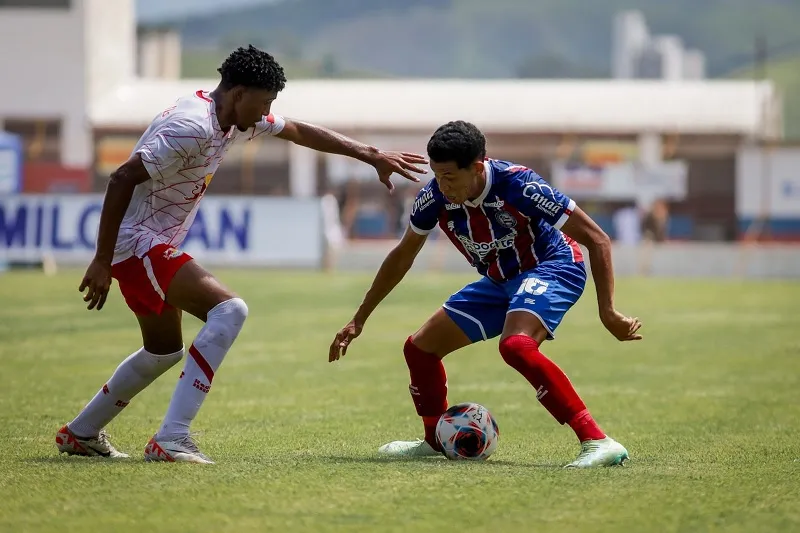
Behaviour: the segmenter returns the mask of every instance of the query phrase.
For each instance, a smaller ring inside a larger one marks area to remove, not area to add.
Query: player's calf
[[[102,429],[108,425],[120,412],[128,406],[131,400],[164,373],[180,361],[184,354],[183,348],[174,353],[162,355],[151,353],[143,348],[141,348],[128,357],[117,367],[112,375],[85,407],[81,411],[68,425],[70,430],[76,434],[90,438],[96,438]]]
[[[184,368],[172,397],[165,419],[157,435],[157,441],[174,441],[189,435],[189,427],[199,410],[212,385],[213,379],[225,356],[239,334],[248,315],[248,307],[241,298],[231,298],[213,307],[207,314],[206,324],[200,331],[190,349]]]
[[[410,374],[410,381],[409,390],[418,415],[422,418],[425,431],[425,442],[434,450],[438,452],[441,448],[436,439],[436,425],[441,415],[447,408],[447,382],[446,373],[441,360],[434,354],[426,352],[415,345],[410,336],[404,346],[404,355]]]
[[[605,435],[595,422],[565,373],[539,350],[539,342],[526,335],[511,335],[500,341],[500,352],[505,362],[524,376],[535,389],[537,398],[559,424],[569,424],[581,441],[604,439]]]

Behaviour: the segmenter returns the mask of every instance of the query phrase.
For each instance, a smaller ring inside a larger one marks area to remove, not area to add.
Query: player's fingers
[[[391,180],[389,175],[381,175],[380,177],[380,181],[385,185],[390,192],[391,194],[394,190],[394,185]]]
[[[97,308],[98,311],[102,309],[106,301],[109,290],[108,288],[105,288],[101,293],[98,303]]]
[[[89,285],[90,281],[88,277],[84,277],[79,287],[79,292],[83,292],[86,288]]]
[[[97,305],[100,299],[101,295],[101,289],[99,288],[95,288],[97,289],[94,289],[93,295],[90,303],[89,304],[88,309],[90,310],[94,309]]]
[[[329,349],[329,362],[333,362],[339,358],[339,345],[341,341],[342,337],[342,333],[340,331],[335,337]]]
[[[420,182],[419,178],[413,175],[402,167],[403,166],[397,165],[399,166],[395,167],[395,172],[396,172],[407,179],[414,182]]]
[[[413,172],[424,174],[428,173],[427,172],[426,170],[413,164],[410,162],[404,160],[401,164],[403,168]]]
[[[408,152],[401,152],[402,156],[409,161],[416,163],[427,164],[428,162],[427,158],[422,155]]]
[[[94,292],[94,287],[91,283],[88,285],[88,289],[86,293],[83,298],[84,302],[88,302],[93,298]]]
[[[352,339],[352,338],[349,332],[344,335],[344,337],[339,344],[339,347],[341,351],[341,353],[340,357],[344,357],[346,355],[347,349]]]

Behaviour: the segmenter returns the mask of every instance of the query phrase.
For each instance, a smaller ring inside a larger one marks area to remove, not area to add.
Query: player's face
[[[460,169],[455,162],[450,162],[438,163],[431,161],[430,166],[434,173],[438,183],[440,190],[450,203],[461,204],[470,199],[479,196],[482,189],[482,181],[484,174],[483,162],[476,162],[464,169]]]
[[[268,91],[263,89],[243,88],[239,87],[234,95],[234,107],[236,126],[241,131],[245,131],[261,121],[262,117],[269,114],[272,102],[278,97],[276,91]]]

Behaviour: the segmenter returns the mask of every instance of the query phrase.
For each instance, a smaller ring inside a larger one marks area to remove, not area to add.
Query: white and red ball
[[[449,459],[485,460],[494,452],[498,444],[499,434],[498,426],[493,416],[485,407],[476,403],[468,402],[454,405],[448,408],[438,421],[436,429],[436,436],[445,456]]]

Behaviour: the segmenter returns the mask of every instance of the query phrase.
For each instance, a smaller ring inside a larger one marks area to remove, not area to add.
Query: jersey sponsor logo
[[[517,234],[516,230],[501,238],[488,243],[484,242],[476,242],[469,238],[463,235],[455,235],[464,246],[466,250],[476,255],[482,260],[493,251],[496,250],[507,249],[513,247]]]
[[[537,209],[551,216],[556,216],[562,208],[561,204],[555,200],[555,194],[552,188],[547,184],[536,182],[527,183],[523,190],[523,196],[530,199],[536,206]]]
[[[500,210],[495,213],[495,218],[498,223],[502,226],[506,228],[514,228],[517,224],[516,220],[509,212]]]
[[[462,208],[461,204],[449,203],[448,202],[445,206],[446,210],[457,210]]]
[[[497,197],[495,197],[495,201],[493,202],[483,202],[483,205],[487,207],[495,208],[499,209],[503,207],[505,202]]]
[[[416,199],[413,205],[412,210],[412,215],[418,212],[423,210],[427,207],[434,202],[433,191],[429,189]]]

